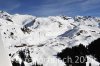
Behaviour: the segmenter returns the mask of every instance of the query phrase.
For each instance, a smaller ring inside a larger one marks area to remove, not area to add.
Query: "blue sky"
[[[3,10],[9,12],[7,13],[16,14],[16,13],[23,14],[30,14],[36,16],[55,16],[59,15],[74,16],[78,15],[89,16],[100,16],[100,0],[0,0],[0,10]]]

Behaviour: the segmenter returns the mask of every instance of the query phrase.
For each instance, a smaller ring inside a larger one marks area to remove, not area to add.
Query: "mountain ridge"
[[[36,62],[41,64],[39,65],[43,64],[43,66],[58,66],[63,66],[66,64],[61,60],[59,58],[59,62],[57,65],[56,61],[54,64],[49,62],[46,60],[45,62],[41,62],[39,58],[44,58],[44,59],[48,58],[52,58],[58,60],[55,56],[59,52],[60,52],[67,47],[71,47],[76,46],[82,44],[85,46],[89,45],[91,42],[99,38],[100,38],[100,19],[99,17],[83,16],[77,16],[73,18],[72,17],[62,16],[56,16],[42,17],[38,17],[30,15],[21,15],[19,14],[11,15],[6,12],[2,12],[1,10],[0,15],[0,29],[2,37],[3,42],[4,44],[8,49],[12,63],[16,58],[16,62],[17,60],[21,65],[21,62],[23,62],[19,56],[19,52],[21,51],[25,52],[26,53],[26,57],[24,58],[28,58],[30,56],[32,60],[32,62],[28,63],[25,59],[25,62],[24,60],[25,66],[31,66],[31,65]],[[23,51],[23,50],[27,50],[25,49],[29,49],[30,53],[29,52],[27,56],[27,51]],[[35,56],[35,60],[34,58]]]

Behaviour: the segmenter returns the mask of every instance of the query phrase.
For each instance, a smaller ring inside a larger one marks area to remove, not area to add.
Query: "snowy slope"
[[[21,64],[23,60],[25,65],[26,66],[31,66],[35,63],[37,62],[39,64],[43,64],[43,66],[65,66],[65,63],[61,60],[57,58],[56,57],[57,53],[60,52],[67,47],[70,47],[75,46],[80,44],[84,44],[82,45],[86,46],[94,40],[97,40],[95,39],[100,38],[100,19],[99,17],[81,16],[77,16],[73,18],[72,17],[62,16],[55,16],[43,17],[39,17],[28,15],[21,15],[19,14],[11,15],[6,12],[1,11],[0,14],[0,29],[2,36],[3,42],[6,48],[8,48],[9,53],[11,60],[11,61],[15,61],[15,60],[19,62]],[[25,54],[25,59],[22,59],[20,56],[20,51],[24,52]],[[53,59],[51,60],[55,63],[52,63],[48,60],[51,59]],[[41,61],[42,58],[45,61]],[[96,62],[98,62],[94,60],[94,59],[92,60]],[[90,57],[87,58],[91,59]],[[89,59],[88,62],[90,62]]]

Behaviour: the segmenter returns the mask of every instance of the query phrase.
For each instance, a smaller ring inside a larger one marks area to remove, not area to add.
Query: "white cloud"
[[[81,9],[84,11],[92,10],[97,8],[100,7],[99,4],[100,4],[100,0],[87,0],[87,1],[81,4]]]

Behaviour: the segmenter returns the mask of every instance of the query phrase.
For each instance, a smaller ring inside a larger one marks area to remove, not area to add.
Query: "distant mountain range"
[[[30,15],[26,15],[16,14],[12,15],[7,13],[8,12],[0,11],[0,30],[2,37],[3,42],[5,47],[8,49],[9,53],[9,58],[10,58],[13,65],[14,66],[66,66],[66,63],[62,60],[61,56],[56,56],[60,53],[63,53],[64,50],[68,48],[71,48],[79,46],[80,48],[80,45],[84,46],[85,48],[90,45],[92,44],[90,43],[100,38],[100,17],[84,16],[77,16],[73,17],[63,16],[56,16],[42,17],[38,17]],[[100,61],[96,60],[98,59],[97,57],[93,55],[92,51],[91,51],[91,55],[89,54],[88,53],[85,57],[87,58],[86,65],[87,66],[89,66],[89,63],[91,63],[91,66],[99,66]],[[83,49],[79,49],[78,50],[74,52],[78,53],[76,52],[79,50],[80,50],[81,51]],[[73,50],[69,50],[70,53]],[[95,45],[98,46],[100,47],[99,45]],[[67,55],[64,56],[68,56],[68,53]],[[65,54],[68,52],[64,51],[66,52]],[[52,59],[52,61],[49,60]],[[93,46],[95,46],[94,44]],[[90,49],[88,50],[90,51]],[[95,52],[94,50],[93,52]],[[81,54],[81,52],[79,53]],[[91,49],[92,50],[93,48]]]

